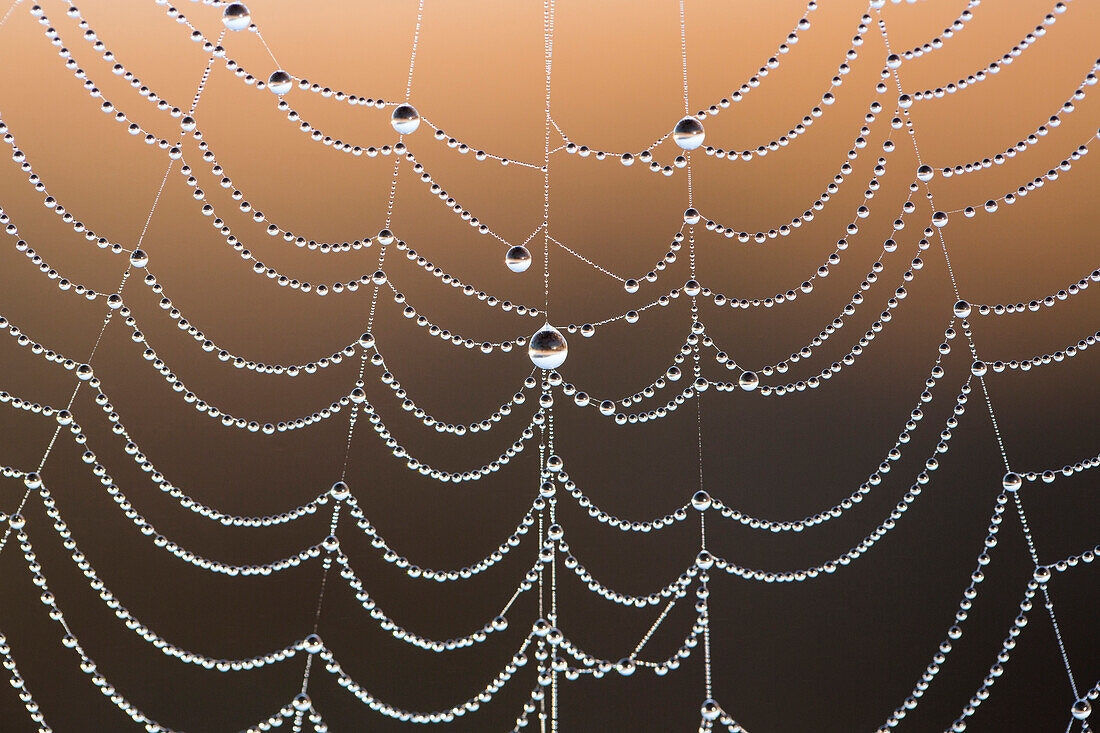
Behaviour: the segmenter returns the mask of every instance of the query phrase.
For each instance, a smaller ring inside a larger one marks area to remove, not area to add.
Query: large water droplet
[[[281,96],[287,94],[293,88],[293,78],[286,72],[282,70],[277,70],[270,75],[267,83],[268,89],[277,95]]]
[[[242,3],[230,3],[224,10],[222,19],[223,23],[228,30],[235,31],[239,31],[247,29],[251,23],[251,19],[250,12],[247,6]]]
[[[757,388],[759,384],[759,377],[754,371],[744,371],[739,378],[739,386],[746,391],[751,391]]]
[[[391,118],[391,124],[398,133],[403,135],[413,133],[418,129],[420,122],[420,117],[416,109],[412,106],[408,104],[401,104],[394,109]]]
[[[528,249],[522,245],[515,245],[509,249],[506,255],[505,262],[508,268],[512,271],[517,273],[526,271],[530,266],[532,262],[532,258]]]
[[[529,357],[536,367],[543,369],[555,369],[561,366],[566,359],[568,352],[567,342],[563,335],[547,323],[531,337],[529,344]]]
[[[683,149],[688,150],[692,150],[701,146],[705,138],[705,132],[702,124],[696,117],[688,116],[681,119],[674,128],[673,133],[674,142]]]

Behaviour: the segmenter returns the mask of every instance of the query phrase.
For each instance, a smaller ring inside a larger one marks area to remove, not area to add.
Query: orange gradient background
[[[910,692],[950,625],[985,535],[1003,469],[985,402],[976,390],[931,483],[889,535],[851,566],[806,584],[756,585],[716,571],[710,584],[715,698],[750,731],[874,731]],[[748,514],[789,521],[813,514],[849,495],[879,463],[916,404],[955,302],[942,250],[933,245],[894,318],[858,361],[818,389],[770,400],[742,391],[701,395],[702,477],[708,492]],[[885,105],[848,180],[816,219],[787,237],[747,246],[696,227],[698,270],[703,284],[732,297],[762,298],[796,287],[823,263],[854,214],[888,131],[895,93],[875,94],[886,50],[873,22],[832,107],[788,148],[745,164],[692,153],[694,203],[706,216],[747,232],[776,227],[804,211],[837,172],[872,100]],[[285,646],[310,632],[320,583],[319,561],[265,578],[228,578],[190,567],[156,548],[117,510],[63,431],[42,473],[87,558],[131,613],[176,645],[219,658],[247,657]],[[92,363],[123,422],[161,472],[198,501],[238,515],[280,512],[309,500],[340,478],[348,411],[309,429],[271,436],[226,429],[187,406],[148,365],[115,318]],[[128,247],[137,241],[168,161],[164,152],[126,134],[68,72],[23,2],[0,30],[0,113],[52,195],[91,229]],[[365,330],[372,288],[322,298],[280,287],[253,272],[201,215],[175,164],[141,246],[174,305],[221,347],[264,363],[303,363],[333,352]],[[410,99],[424,116],[475,149],[541,164],[545,105],[541,3],[500,0],[426,1]],[[217,62],[195,116],[218,160],[253,205],[293,232],[322,242],[366,238],[384,226],[393,159],[339,154],[297,131],[269,92],[248,87]],[[556,9],[551,108],[572,141],[616,152],[641,150],[683,115],[678,3],[561,0]],[[251,672],[218,674],[164,656],[121,626],[71,565],[35,494],[25,510],[30,538],[71,627],[121,694],[163,725],[191,731],[238,730],[272,714],[298,691],[305,657]],[[537,442],[501,471],[473,484],[441,484],[411,473],[361,421],[351,447],[346,479],[369,518],[394,548],[421,566],[451,569],[475,562],[509,534],[538,491]],[[1025,302],[1063,288],[1096,268],[1096,162],[1089,155],[1057,180],[993,215],[953,216],[944,231],[961,295],[974,303]],[[1100,6],[1079,0],[1029,50],[984,83],[911,109],[923,160],[939,167],[1001,153],[1056,112],[1096,61]],[[643,276],[665,252],[687,205],[686,178],[562,153],[551,156],[550,233],[578,252],[623,277]],[[335,89],[394,101],[403,97],[417,3],[256,0],[251,13],[284,70]],[[557,396],[556,447],[570,474],[601,509],[635,521],[669,513],[699,488],[695,405],[652,424],[620,427]],[[410,648],[379,629],[336,573],[330,574],[319,630],[350,675],[383,701],[420,711],[447,708],[481,689],[507,661],[538,614],[535,592],[516,601],[508,630],[475,647],[441,655]],[[739,364],[773,363],[800,348],[839,313],[880,252],[918,164],[903,130],[885,176],[842,260],[810,295],[768,310],[699,305],[709,333]],[[707,547],[739,564],[779,571],[816,565],[855,546],[891,511],[931,453],[972,360],[958,337],[922,426],[879,488],[844,517],[798,534],[757,532],[711,514]],[[1098,452],[1096,354],[1091,350],[1065,363],[986,377],[1008,459],[1021,471],[1061,467]],[[351,389],[359,359],[296,378],[232,369],[178,330],[135,274],[123,294],[157,353],[202,400],[262,423],[312,413]],[[373,330],[389,367],[419,406],[448,423],[479,421],[516,390],[532,369],[523,349],[486,356],[447,344],[407,321],[383,287]],[[91,686],[41,605],[14,540],[0,558],[0,625],[48,721],[57,731],[122,730],[130,722]],[[328,512],[272,529],[225,528],[183,509],[134,466],[85,387],[72,407],[94,450],[141,514],[168,537],[204,556],[236,563],[264,563],[295,552],[327,535]],[[708,145],[752,149],[788,131],[820,98],[850,42],[863,5],[824,1],[796,46],[746,99],[705,122]],[[457,585],[414,581],[384,561],[344,515],[339,535],[378,605],[412,632],[441,639],[464,635],[496,615],[536,555],[532,535],[490,571]],[[938,731],[952,724],[994,661],[1032,570],[1017,518],[1009,511],[961,640],[903,731]],[[805,8],[799,0],[686,2],[691,109],[728,97],[772,54]],[[537,264],[521,275],[503,267],[504,246],[460,221],[402,165],[391,226],[401,239],[447,272],[502,299],[542,307],[541,235],[530,243]],[[562,683],[561,731],[694,730],[703,693],[702,645],[675,672]],[[688,300],[570,337],[563,377],[601,400],[634,393],[666,369],[689,331]],[[186,108],[207,58],[155,2],[86,2],[81,11],[119,60],[164,98]],[[695,520],[641,536],[594,522],[565,494],[558,511],[573,553],[599,578],[623,592],[646,594],[674,579],[699,551]],[[424,126],[405,141],[437,182],[505,239],[520,242],[541,222],[542,174],[448,150]],[[1072,700],[1049,620],[1038,602],[1001,679],[967,730],[1063,730]],[[59,290],[4,238],[0,251],[1,313],[47,347],[76,356],[90,352],[106,307]],[[67,278],[113,293],[127,261],[88,243],[50,212],[15,164],[0,164],[0,203],[27,242]],[[906,90],[943,86],[996,60],[1051,12],[1046,0],[986,3],[946,47],[900,68]],[[1100,110],[1095,89],[1041,143],[1000,167],[930,184],[941,210],[982,204],[1049,170],[1095,133]],[[555,246],[550,249],[552,323],[591,323],[642,305],[688,279],[687,245],[675,264],[637,294]],[[218,212],[263,263],[309,283],[345,281],[376,270],[377,248],[322,256],[269,237],[220,189],[191,139],[183,151]],[[1091,290],[1037,313],[972,319],[978,354],[992,362],[1056,351],[1096,331],[1099,294]],[[367,366],[367,394],[396,438],[433,467],[475,470],[515,440],[534,408],[534,396],[486,434],[445,437],[414,422]],[[428,319],[482,342],[528,336],[542,321],[484,307],[391,250],[385,266],[391,280]],[[1042,561],[1049,563],[1097,544],[1095,478],[1089,474],[1027,485],[1022,495]],[[578,645],[603,658],[625,657],[660,613],[607,604],[566,571],[559,574],[560,625]],[[842,356],[875,319],[901,278],[931,211],[922,195],[864,308],[782,380],[805,379]],[[1057,574],[1050,587],[1079,686],[1100,678],[1095,567]],[[116,108],[159,136],[176,140],[179,122],[153,108],[98,58],[60,2],[43,6],[77,60]],[[285,99],[325,134],[365,147],[396,143],[386,112],[334,102],[296,89]],[[63,407],[75,377],[0,339],[0,390]],[[941,32],[963,9],[959,0],[933,0],[884,8],[894,50],[913,48]],[[309,693],[334,730],[394,731],[404,726],[369,711],[315,666]],[[37,467],[55,423],[6,405],[0,412],[1,464]],[[459,731],[509,730],[535,678],[532,662],[492,702],[450,726]],[[662,658],[676,650],[693,619],[691,595],[671,611],[641,657]],[[264,79],[275,66],[254,33],[226,35],[227,54]],[[16,694],[0,693],[0,731],[32,730]],[[212,39],[221,31],[219,9],[186,2],[180,8]],[[25,488],[20,481],[1,482],[0,511],[13,512]],[[704,354],[704,375],[734,377]],[[668,141],[656,153],[663,162],[679,151]]]

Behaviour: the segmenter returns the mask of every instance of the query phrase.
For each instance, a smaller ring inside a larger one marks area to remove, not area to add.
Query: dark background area
[[[762,585],[714,571],[710,599],[715,697],[749,731],[874,731],[907,696],[943,638],[976,562],[1003,471],[988,413],[976,390],[932,481],[890,534],[852,565],[809,583]],[[703,481],[710,493],[747,514],[794,521],[846,498],[882,460],[918,399],[954,300],[942,252],[934,246],[893,320],[858,361],[820,388],[777,399],[743,392],[702,394]],[[797,286],[824,261],[858,205],[889,125],[893,94],[875,95],[885,48],[873,27],[831,109],[789,148],[745,164],[693,154],[694,203],[707,216],[749,232],[780,225],[805,209],[834,175],[876,95],[887,107],[847,183],[810,225],[761,247],[696,229],[700,278],[718,293],[760,299]],[[175,645],[229,659],[274,651],[310,632],[320,581],[319,561],[265,578],[229,578],[196,569],[159,550],[121,514],[63,432],[42,473],[84,553],[127,609]],[[340,477],[348,412],[305,430],[269,436],[224,428],[187,405],[145,363],[121,322],[108,327],[92,363],[128,429],[160,471],[197,500],[240,515],[279,512],[313,498]],[[128,246],[136,241],[168,161],[99,111],[22,3],[0,31],[0,112],[52,194],[93,230]],[[172,173],[144,241],[151,268],[184,315],[221,346],[265,363],[305,363],[347,344],[365,328],[371,288],[323,298],[282,288],[255,274],[209,225],[177,171]],[[544,88],[541,3],[427,1],[411,97],[424,116],[473,147],[525,161],[542,161]],[[247,87],[217,62],[196,117],[219,161],[251,202],[285,227],[315,240],[342,241],[375,233],[384,223],[392,160],[338,154],[296,131],[268,92]],[[571,139],[596,149],[640,151],[682,115],[677,3],[561,2],[556,13],[552,114]],[[166,657],[119,624],[70,561],[35,495],[26,508],[28,532],[71,627],[117,689],[151,717],[178,730],[237,730],[271,714],[298,691],[305,656],[253,672],[216,673]],[[474,483],[442,484],[409,472],[362,421],[352,447],[347,479],[368,517],[395,548],[423,567],[460,568],[495,548],[529,507],[538,487],[537,442],[501,471]],[[1022,302],[1060,290],[1096,267],[1096,163],[1090,155],[1054,182],[992,216],[954,217],[944,231],[962,296],[976,303]],[[1097,56],[1098,5],[1078,0],[1032,48],[985,83],[912,109],[923,158],[938,167],[993,156],[1035,129],[1069,97]],[[637,278],[662,256],[686,206],[686,179],[558,153],[551,160],[551,233],[612,272]],[[638,521],[673,511],[699,487],[694,405],[654,423],[621,427],[557,397],[557,448],[574,480],[606,511]],[[415,649],[380,630],[336,574],[330,576],[319,630],[351,676],[383,701],[415,710],[447,708],[479,690],[506,663],[537,614],[533,592],[516,601],[509,629],[472,648],[440,655]],[[416,3],[252,2],[263,35],[288,72],[347,92],[396,100],[403,96]],[[793,304],[744,311],[700,305],[710,333],[740,364],[772,363],[804,345],[843,307],[879,253],[917,166],[907,140],[897,132],[898,149],[841,264]],[[889,514],[931,453],[971,361],[960,336],[921,427],[881,486],[845,516],[798,534],[757,532],[711,514],[707,545],[732,562],[779,571],[819,564],[855,546]],[[1098,452],[1096,359],[1092,349],[1064,363],[986,377],[1008,457],[1022,471],[1062,467]],[[478,421],[518,389],[532,367],[523,349],[486,356],[449,345],[410,324],[383,288],[373,329],[388,365],[419,405],[446,422]],[[359,359],[295,378],[237,370],[204,353],[161,312],[152,293],[133,278],[124,295],[157,352],[203,400],[261,422],[314,412],[351,388]],[[122,730],[133,724],[91,686],[41,604],[14,539],[0,557],[0,626],[49,723],[58,731]],[[225,528],[181,508],[132,463],[84,387],[72,408],[94,449],[142,516],[182,546],[229,563],[265,562],[296,552],[326,535],[329,511],[276,529]],[[850,41],[862,4],[823,2],[800,41],[757,90],[706,123],[708,145],[753,149],[785,132],[819,99]],[[459,637],[496,615],[535,557],[532,536],[491,571],[456,585],[414,581],[384,561],[344,515],[340,539],[369,592],[398,623],[424,636]],[[902,731],[937,731],[951,725],[995,660],[1032,571],[1018,519],[1009,511],[962,639]],[[772,53],[803,11],[802,3],[686,3],[692,109],[728,96]],[[561,731],[694,730],[703,696],[702,644],[678,671],[562,683]],[[501,298],[542,307],[540,265],[518,276],[503,267],[504,247],[455,218],[403,167],[392,221],[396,235],[451,274]],[[666,369],[688,333],[688,303],[683,297],[630,325],[620,321],[570,340],[564,378],[599,398],[631,395]],[[632,534],[595,522],[563,494],[559,512],[574,554],[599,578],[621,591],[646,594],[674,579],[699,551],[695,518],[655,534]],[[1047,614],[1037,603],[1001,678],[967,730],[1064,731],[1072,699]],[[206,57],[159,5],[136,2],[83,4],[81,11],[122,63],[176,105],[189,102]],[[521,242],[541,220],[542,178],[538,171],[460,156],[421,130],[405,140],[438,182],[504,238]],[[105,311],[45,279],[5,235],[0,250],[0,313],[51,348],[75,356],[89,353]],[[126,259],[92,247],[48,210],[7,155],[0,165],[0,204],[51,266],[99,291],[114,291]],[[942,86],[997,59],[1051,11],[1044,0],[984,6],[945,48],[901,67],[906,89]],[[1097,294],[1091,290],[1038,313],[973,319],[978,351],[986,360],[1024,358],[1061,349],[1097,330]],[[1096,131],[1099,106],[1095,89],[1040,144],[1000,167],[931,184],[942,209],[994,199],[1052,167]],[[552,323],[593,322],[638,306],[688,279],[686,245],[678,262],[635,295],[559,248],[550,250]],[[1097,544],[1095,474],[1027,484],[1022,495],[1042,562],[1052,562]],[[391,249],[386,268],[392,281],[426,316],[461,334],[492,342],[529,334],[539,323],[460,295]],[[485,435],[444,437],[412,420],[368,366],[367,393],[398,440],[435,467],[465,471],[493,459],[525,426],[534,399]],[[345,281],[376,269],[377,249],[322,256],[265,236],[199,163],[196,175],[236,234],[264,263],[309,282]],[[660,612],[607,604],[567,572],[560,575],[560,627],[583,648],[612,660],[627,655]],[[1100,678],[1096,567],[1082,564],[1049,584],[1079,687]],[[873,321],[899,280],[930,211],[922,198],[865,307],[782,380],[806,378],[843,355]],[[179,129],[99,61],[59,2],[44,9],[103,93],[143,127],[173,140]],[[286,100],[325,133],[365,146],[395,142],[387,112],[341,104],[295,89]],[[75,377],[0,338],[0,390],[63,407]],[[886,7],[893,49],[909,49],[936,35],[962,11],[961,1],[935,0]],[[36,467],[55,423],[0,404],[0,464]],[[334,730],[397,731],[315,667],[309,693]],[[535,678],[532,662],[489,705],[449,726],[456,731],[509,730]],[[690,598],[678,603],[641,656],[660,659],[674,651],[693,621]],[[273,69],[258,37],[227,33],[228,54],[262,77]],[[0,731],[32,730],[14,691],[0,692]],[[212,39],[220,32],[220,10],[186,2],[181,8]],[[12,512],[25,488],[20,480],[0,481],[0,510]],[[726,380],[728,373],[705,355],[704,374]]]

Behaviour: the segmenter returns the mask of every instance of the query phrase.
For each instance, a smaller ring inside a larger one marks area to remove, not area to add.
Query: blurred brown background
[[[975,561],[1002,471],[988,415],[976,393],[933,482],[890,535],[851,567],[809,584],[762,586],[715,573],[711,600],[716,698],[750,731],[872,731],[908,694],[946,632]],[[859,361],[820,389],[769,401],[745,392],[703,394],[704,481],[712,494],[751,515],[796,520],[846,497],[882,459],[915,403],[954,300],[941,252],[934,246],[894,320]],[[43,473],[83,550],[126,607],[174,644],[220,658],[261,654],[309,633],[320,578],[318,562],[267,578],[231,579],[197,570],[154,548],[109,501],[63,433]],[[93,364],[129,430],[168,478],[201,501],[238,514],[274,513],[308,500],[339,478],[348,412],[309,429],[270,437],[223,428],[183,403],[144,362],[121,323],[110,325]],[[136,241],[167,162],[164,153],[128,136],[79,86],[22,3],[0,31],[0,113],[53,195],[94,231],[128,245]],[[364,329],[371,289],[322,298],[278,288],[224,244],[174,171],[144,241],[152,269],[183,313],[222,347],[263,362],[304,363],[347,343]],[[520,160],[542,159],[544,102],[541,3],[427,0],[411,100],[428,119],[472,146]],[[367,236],[383,226],[392,162],[337,154],[296,131],[268,93],[247,87],[216,63],[196,119],[220,161],[254,205],[297,234],[332,242]],[[673,125],[682,112],[677,2],[561,2],[557,5],[552,113],[573,140],[597,148],[638,151]],[[167,658],[122,627],[72,566],[34,496],[26,512],[32,540],[72,628],[117,688],[150,716],[179,730],[235,730],[270,714],[298,690],[304,658],[245,674],[210,672]],[[508,534],[537,490],[537,449],[479,482],[447,486],[407,472],[369,429],[357,430],[347,479],[371,520],[398,550],[424,566],[457,568],[482,556]],[[1085,159],[1057,181],[993,216],[953,217],[945,232],[963,296],[975,302],[1023,302],[1058,290],[1095,268],[1095,160]],[[1030,50],[991,79],[946,99],[916,104],[912,112],[925,161],[941,166],[1000,153],[1058,109],[1095,61],[1100,6],[1078,0]],[[789,148],[746,165],[694,154],[695,203],[706,215],[746,231],[777,226],[804,210],[837,171],[872,99],[885,49],[873,26],[832,108]],[[351,93],[397,100],[403,97],[416,2],[254,1],[251,14],[287,71]],[[685,208],[686,179],[563,154],[552,156],[552,233],[613,272],[639,277],[663,254]],[[656,423],[619,428],[558,398],[558,448],[571,474],[604,510],[642,520],[678,507],[697,487],[695,407]],[[357,682],[391,704],[422,710],[448,707],[475,692],[505,663],[536,614],[534,593],[516,602],[509,630],[474,648],[437,656],[382,633],[334,575],[321,619],[321,633]],[[751,311],[701,306],[709,331],[737,361],[774,362],[801,346],[838,313],[877,256],[917,163],[899,132],[899,148],[841,265],[796,303]],[[1096,353],[1060,364],[986,378],[1010,460],[1022,470],[1055,468],[1098,452]],[[421,406],[450,423],[480,419],[517,388],[532,366],[522,350],[487,357],[448,345],[409,324],[383,288],[374,330],[389,366]],[[970,361],[960,337],[925,422],[884,484],[844,518],[799,534],[770,535],[711,518],[710,549],[742,564],[780,570],[817,564],[855,545],[891,511],[931,451]],[[237,370],[202,352],[159,311],[155,297],[135,279],[125,296],[157,351],[200,397],[234,414],[272,421],[315,411],[351,387],[358,359],[296,379]],[[813,224],[759,247],[698,230],[698,267],[705,284],[735,297],[765,297],[798,285],[826,258],[860,202],[893,108],[893,92],[853,175]],[[0,625],[50,723],[59,731],[122,730],[130,722],[94,690],[58,638],[14,545],[0,556]],[[755,148],[785,132],[819,99],[849,43],[863,5],[824,1],[800,41],[749,98],[705,123],[709,145]],[[95,450],[145,518],[185,547],[229,562],[267,562],[323,537],[328,513],[275,529],[227,529],[191,514],[155,489],[122,451],[84,388],[73,407]],[[411,580],[383,561],[344,517],[343,543],[373,597],[409,630],[447,639],[493,617],[533,559],[530,541],[477,580],[444,586]],[[1010,513],[963,639],[904,730],[941,731],[959,714],[994,660],[1031,571],[1018,522]],[[686,2],[692,110],[731,94],[770,55],[804,10],[801,2]],[[564,684],[561,730],[693,730],[704,695],[701,647],[677,672]],[[514,302],[542,305],[540,265],[519,276],[503,267],[504,248],[454,217],[402,168],[392,227],[410,246],[464,281]],[[595,395],[620,397],[646,385],[667,366],[688,331],[688,303],[684,299],[571,341],[564,377]],[[207,57],[154,2],[85,2],[82,12],[119,59],[164,97],[186,107]],[[970,730],[1063,730],[1072,700],[1046,613],[1037,606],[1004,674]],[[652,535],[630,535],[592,521],[566,496],[559,511],[575,553],[598,576],[624,592],[645,593],[673,579],[698,551],[694,521]],[[458,155],[422,129],[406,141],[439,183],[503,237],[521,241],[540,221],[541,174]],[[0,252],[2,314],[53,349],[87,355],[105,308],[55,288],[5,239]],[[974,20],[942,49],[900,69],[907,90],[944,85],[997,59],[1051,11],[1047,0],[1015,0],[976,8]],[[126,261],[86,243],[46,208],[14,164],[0,164],[0,203],[50,265],[96,289],[113,293]],[[1096,131],[1099,105],[1091,95],[1037,146],[1001,167],[932,184],[941,208],[953,209],[999,196],[1055,165]],[[980,354],[997,360],[1055,351],[1097,330],[1097,294],[1090,291],[1038,313],[973,319]],[[590,322],[639,306],[687,279],[686,246],[678,263],[636,295],[558,248],[551,250],[551,321]],[[1023,495],[1041,558],[1049,563],[1097,543],[1094,474],[1027,486]],[[461,296],[391,250],[386,271],[414,305],[455,332],[490,341],[528,334],[539,324]],[[266,236],[199,165],[197,175],[227,222],[264,263],[309,282],[345,281],[376,269],[377,250],[321,256]],[[495,456],[525,425],[525,407],[484,435],[445,438],[413,422],[372,375],[366,390],[397,438],[435,466],[466,471]],[[614,660],[627,654],[658,613],[607,604],[566,573],[560,581],[561,627],[583,647]],[[1081,566],[1050,584],[1080,686],[1100,677],[1096,568]],[[841,356],[874,319],[896,285],[929,213],[922,199],[866,306],[789,378],[805,378]],[[83,68],[130,119],[171,140],[179,129],[98,61],[60,2],[43,6]],[[386,112],[351,107],[294,89],[287,101],[326,133],[365,146],[395,142]],[[42,403],[65,405],[74,376],[0,339],[0,388]],[[887,6],[893,49],[912,48],[937,34],[963,10],[958,0]],[[335,730],[398,730],[317,671],[308,691]],[[54,423],[7,407],[0,411],[4,464],[36,467]],[[461,731],[509,730],[533,679],[533,663],[487,706],[451,726]],[[690,602],[680,602],[647,647],[651,658],[672,653],[691,620]],[[274,69],[258,37],[227,33],[228,54],[262,77]],[[31,730],[14,692],[0,693],[0,730]],[[182,10],[213,39],[221,29],[219,10],[185,2]],[[0,510],[13,511],[24,485],[8,479],[0,487]],[[706,357],[705,374],[728,378]]]

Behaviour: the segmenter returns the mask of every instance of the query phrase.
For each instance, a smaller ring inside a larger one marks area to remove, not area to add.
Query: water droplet
[[[1003,487],[1006,491],[1013,492],[1018,491],[1022,484],[1022,479],[1020,475],[1014,472],[1009,472],[1004,475],[1002,483]]]
[[[924,164],[917,169],[917,176],[920,181],[927,182],[933,178],[934,172],[931,166]]]
[[[293,78],[286,72],[282,70],[277,70],[270,75],[267,84],[268,88],[276,95],[281,96],[290,92],[293,86]]]
[[[223,23],[228,30],[235,31],[239,31],[247,29],[251,23],[251,18],[249,9],[242,3],[230,3],[224,10],[222,19]]]
[[[967,318],[971,313],[971,306],[966,300],[959,300],[954,307],[954,315],[960,318]]]
[[[688,116],[681,119],[674,128],[673,133],[674,142],[683,149],[688,150],[692,150],[701,146],[705,138],[705,132],[702,124],[696,117]]]
[[[401,104],[394,109],[391,118],[391,124],[398,133],[403,135],[413,133],[418,129],[420,122],[420,117],[416,109],[412,106],[408,104]]]
[[[701,715],[704,720],[712,721],[717,719],[720,715],[721,709],[717,702],[713,699],[708,699],[701,705]]]
[[[536,367],[543,369],[555,369],[559,367],[565,362],[568,352],[567,341],[561,333],[547,323],[529,339],[529,357]]]
[[[134,249],[130,255],[130,262],[132,267],[143,268],[148,264],[148,256],[142,249]]]
[[[744,371],[739,378],[739,386],[746,391],[751,391],[757,388],[759,384],[759,377],[754,371]]]
[[[532,262],[532,258],[528,249],[522,245],[515,245],[509,249],[506,255],[505,263],[510,270],[518,273],[528,270]]]

